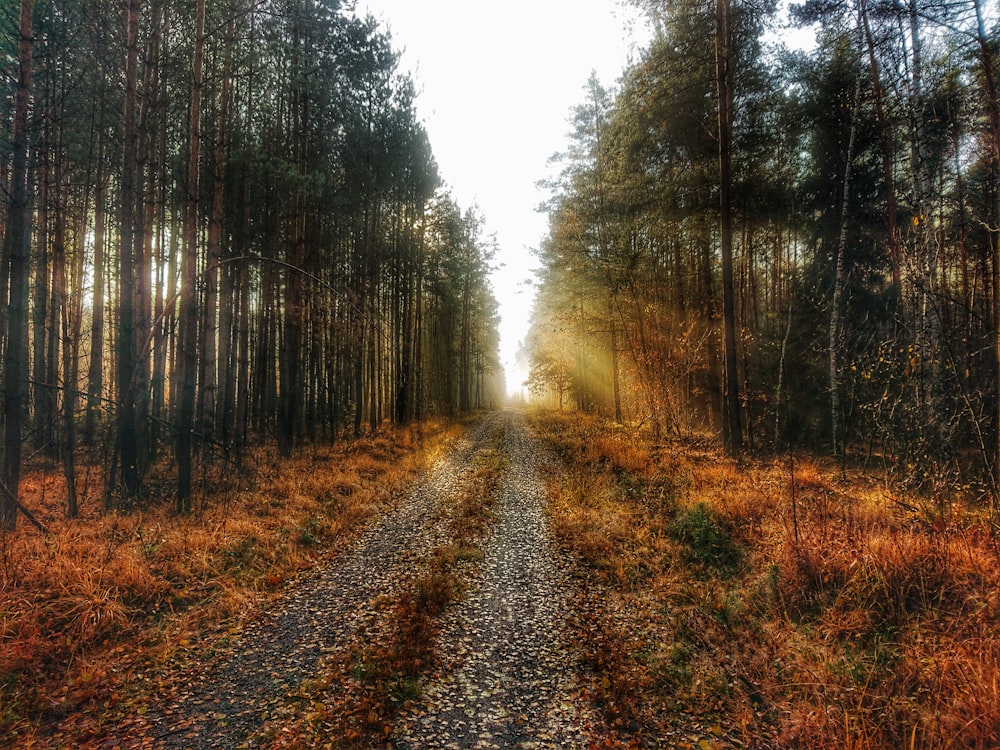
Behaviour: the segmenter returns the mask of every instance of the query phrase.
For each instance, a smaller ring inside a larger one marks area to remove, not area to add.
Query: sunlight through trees
[[[551,230],[540,251],[541,285],[526,348],[535,398],[652,426],[656,434],[720,433],[735,455],[744,441],[754,451],[804,446],[880,461],[905,483],[932,490],[972,480],[996,494],[998,438],[998,196],[1000,192],[996,83],[997,20],[979,2],[886,4],[863,1],[793,5],[793,15],[801,24],[819,24],[817,48],[797,53],[765,41],[774,23],[773,5],[638,2],[648,10],[657,36],[611,93],[587,85],[549,208]],[[726,156],[731,139],[731,175]]]
[[[2,331],[5,399],[4,526],[14,526],[21,441],[62,461],[72,489],[77,419],[83,442],[107,455],[107,507],[143,495],[143,476],[165,450],[177,461],[177,509],[190,510],[193,463],[215,451],[238,452],[252,439],[273,438],[286,457],[301,440],[328,440],[438,413],[454,414],[497,401],[504,392],[497,355],[496,306],[486,275],[495,249],[475,211],[463,212],[442,190],[430,144],[414,109],[414,83],[399,71],[390,38],[373,20],[359,19],[337,0],[198,0],[193,10],[172,0],[132,1],[122,10],[114,2],[27,2],[4,5],[5,40],[3,63],[7,79],[19,82],[15,95],[3,98],[5,191]],[[76,514],[72,490],[66,512]]]

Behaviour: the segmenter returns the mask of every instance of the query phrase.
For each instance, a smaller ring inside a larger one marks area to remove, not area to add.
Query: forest
[[[430,145],[414,109],[415,90],[384,30],[330,2],[134,2],[123,11],[116,2],[23,2],[4,5],[4,233],[0,346],[3,350],[4,423],[2,526],[13,529],[18,513],[19,473],[24,449],[59,458],[66,476],[68,516],[77,515],[74,466],[77,449],[100,447],[106,468],[106,507],[140,497],[145,474],[160,453],[170,454],[177,467],[177,507],[190,510],[192,466],[201,454],[239,452],[253,436],[274,440],[286,457],[297,441],[376,429],[386,420],[400,425],[435,414],[455,415],[503,396],[497,358],[496,303],[486,279],[495,248],[475,207],[462,210],[442,187]]]
[[[722,434],[730,454],[781,452],[792,446],[878,466],[914,489],[935,494],[971,484],[995,501],[998,440],[998,277],[1000,124],[997,96],[997,20],[995,7],[983,2],[840,2],[814,0],[790,6],[791,22],[816,29],[816,48],[793,52],[776,40],[774,3],[641,2],[655,28],[655,39],[610,91],[593,77],[572,117],[571,146],[560,157],[548,209],[551,229],[540,250],[541,278],[532,331],[523,350],[534,393],[546,402],[646,424],[659,435]]]
[[[481,207],[460,205],[436,160],[416,78],[386,23],[360,13],[354,0],[6,0],[0,4],[0,231],[0,747],[532,748],[996,749],[1000,735],[1000,13],[988,0],[623,0],[651,31],[614,83],[591,74],[567,118],[567,145],[549,163],[530,326],[519,345],[525,384],[505,382],[495,275],[506,254]],[[429,20],[447,27],[439,6],[427,0]],[[804,30],[816,43],[790,44]]]

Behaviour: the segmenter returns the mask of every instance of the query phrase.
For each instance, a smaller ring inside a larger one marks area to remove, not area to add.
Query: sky
[[[358,0],[357,14],[375,16],[391,33],[394,46],[402,52],[401,69],[413,76],[418,92],[417,113],[426,126],[442,179],[463,210],[477,205],[485,220],[487,234],[496,235],[498,249],[492,281],[500,307],[501,359],[506,372],[508,390],[515,393],[527,374],[517,370],[516,352],[527,331],[533,295],[532,270],[537,264],[530,251],[539,246],[547,230],[547,217],[535,209],[548,196],[535,184],[550,175],[549,158],[567,146],[571,109],[584,101],[584,85],[593,70],[605,86],[612,86],[647,40],[648,32],[637,11],[614,0],[512,0],[501,2],[478,0]]]

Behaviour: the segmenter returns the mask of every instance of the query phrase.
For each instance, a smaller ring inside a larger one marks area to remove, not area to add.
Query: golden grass
[[[254,449],[239,466],[218,462],[200,467],[203,494],[195,499],[196,513],[184,518],[174,514],[168,499],[109,514],[102,512],[101,486],[93,480],[82,503],[83,517],[73,522],[62,518],[62,476],[51,467],[28,467],[22,497],[52,532],[45,537],[27,524],[0,538],[0,736],[27,738],[73,712],[118,698],[133,687],[132,673],[157,666],[197,644],[201,650],[220,646],[242,618],[320,558],[340,552],[368,518],[390,506],[397,493],[460,429],[440,422],[408,430],[398,429],[334,446],[307,446],[285,461],[268,449]],[[169,466],[161,465],[150,474],[150,494],[169,484]]]
[[[743,466],[680,443],[659,450],[640,436],[610,429],[595,419],[544,414],[532,417],[536,428],[567,461],[568,472],[552,478],[550,513],[558,539],[579,557],[603,592],[588,599],[604,602],[603,624],[589,640],[617,655],[613,671],[629,674],[622,700],[648,708],[631,737],[634,741],[698,719],[701,726],[721,725],[722,732],[705,732],[690,745],[799,748],[988,748],[1000,746],[1000,559],[984,513],[957,498],[946,506],[888,493],[883,485],[859,476],[840,481],[834,468],[815,461],[796,462],[794,509],[788,463],[749,462]],[[594,662],[595,681],[623,682]],[[604,429],[607,439],[593,439]]]

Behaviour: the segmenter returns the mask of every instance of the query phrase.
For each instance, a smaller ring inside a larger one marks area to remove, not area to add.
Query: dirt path
[[[385,606],[415,579],[428,552],[442,541],[441,508],[469,486],[473,456],[482,450],[501,450],[507,459],[498,487],[497,522],[485,546],[485,558],[469,582],[466,597],[445,614],[437,647],[439,668],[422,688],[420,700],[406,707],[393,728],[392,740],[398,748],[585,747],[585,728],[590,719],[577,708],[574,662],[561,626],[566,607],[564,576],[550,546],[543,515],[544,489],[538,474],[539,448],[517,412],[490,415],[432,469],[397,508],[371,527],[353,546],[330,565],[289,594],[278,611],[251,627],[222,661],[195,674],[115,737],[108,737],[101,747],[216,748],[266,747],[309,706],[312,682],[323,674],[323,661],[379,633]]]
[[[505,430],[502,446],[508,461],[499,487],[498,520],[492,537],[487,543],[484,563],[471,584],[469,595],[446,618],[438,647],[443,665],[438,677],[424,687],[421,700],[409,710],[393,734],[398,748],[560,748],[585,746],[589,718],[578,706],[574,661],[562,623],[567,610],[566,577],[552,551],[543,515],[544,489],[538,471],[540,450],[518,413],[507,412],[499,416]]]

